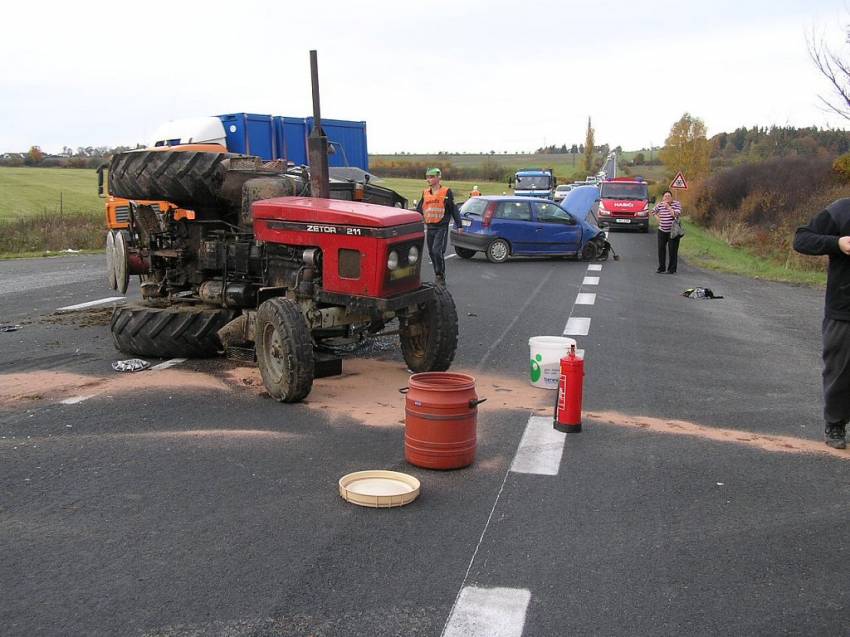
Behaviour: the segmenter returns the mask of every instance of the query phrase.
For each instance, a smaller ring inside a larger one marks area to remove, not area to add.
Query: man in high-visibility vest
[[[431,168],[426,171],[426,180],[429,185],[423,192],[422,196],[417,204],[416,209],[424,218],[426,229],[426,239],[429,254],[433,267],[437,284],[445,285],[445,264],[444,253],[447,245],[449,220],[453,218],[456,229],[461,229],[461,220],[454,202],[452,190],[441,185],[441,172],[439,168]]]
[[[470,193],[469,196],[470,198],[475,197],[481,196],[482,193],[479,189],[478,185],[475,185],[473,189]]]

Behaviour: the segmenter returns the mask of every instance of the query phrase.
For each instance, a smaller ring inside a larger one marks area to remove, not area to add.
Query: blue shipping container
[[[259,156],[264,160],[285,159],[299,165],[308,163],[307,138],[313,129],[313,117],[302,118],[243,113],[217,115],[224,125],[228,151]],[[368,171],[368,154],[366,136],[366,122],[324,119],[321,123],[330,145],[329,166],[352,166]]]

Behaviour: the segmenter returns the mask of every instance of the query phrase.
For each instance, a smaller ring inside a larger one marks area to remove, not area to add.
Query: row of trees
[[[33,145],[27,152],[19,153],[8,153],[0,154],[0,166],[13,167],[28,166],[32,167],[87,168],[95,168],[110,158],[113,153],[132,150],[132,147],[123,146],[111,147],[79,147],[75,150],[65,146],[60,154],[53,155],[45,153],[39,146]],[[142,148],[140,144],[135,148]]]

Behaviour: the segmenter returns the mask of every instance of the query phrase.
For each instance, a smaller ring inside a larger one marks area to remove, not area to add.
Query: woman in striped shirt
[[[657,216],[659,225],[657,235],[658,257],[658,268],[655,272],[674,274],[677,268],[677,256],[680,238],[670,239],[670,232],[674,220],[678,220],[681,214],[681,203],[673,200],[672,192],[668,190],[663,193],[661,202],[654,207],[652,214]],[[669,250],[669,260],[666,258]]]

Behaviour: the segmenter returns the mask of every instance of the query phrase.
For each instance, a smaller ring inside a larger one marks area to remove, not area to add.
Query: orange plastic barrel
[[[406,389],[405,414],[405,459],[412,465],[430,469],[455,469],[465,467],[474,462],[477,443],[477,405],[484,401],[477,398],[474,377],[465,374],[445,372],[428,372],[411,375],[409,385]]]

